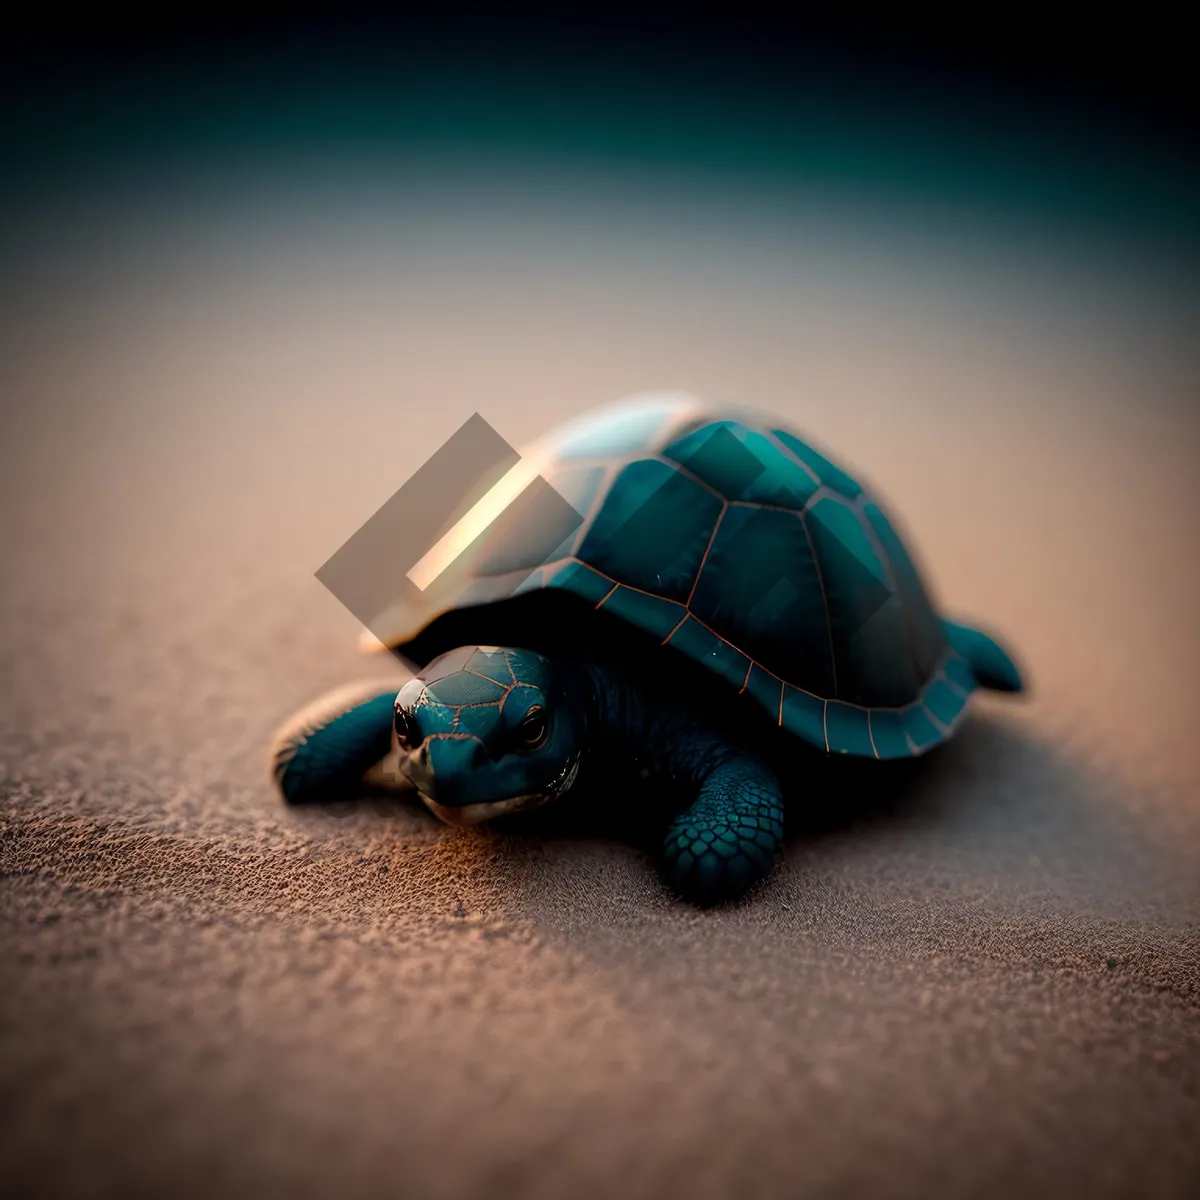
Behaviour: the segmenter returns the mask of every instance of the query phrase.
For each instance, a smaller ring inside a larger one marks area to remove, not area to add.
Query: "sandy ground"
[[[385,219],[371,206],[295,216],[158,212],[47,225],[4,291],[1,626],[0,1169],[7,1194],[527,1196],[1195,1196],[1200,1185],[1200,747],[1196,734],[1200,515],[1193,309],[1156,279],[993,251],[835,238],[786,215],[621,211],[610,197],[601,223],[436,211]],[[763,406],[823,440],[877,486],[905,521],[947,609],[985,618],[1017,648],[1034,687],[1026,702],[983,701],[961,737],[880,811],[840,821],[837,794],[812,799],[827,817],[794,833],[778,873],[742,906],[701,914],[672,899],[635,843],[566,826],[544,837],[442,828],[416,806],[285,812],[262,773],[265,739],[288,711],[332,684],[391,668],[355,655],[356,625],[312,573],[474,410],[517,444],[567,413],[658,385]]]

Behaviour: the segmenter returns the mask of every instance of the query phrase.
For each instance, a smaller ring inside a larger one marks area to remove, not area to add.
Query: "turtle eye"
[[[545,710],[538,706],[534,706],[526,714],[519,727],[519,737],[524,749],[536,749],[544,743],[547,734],[548,726]]]
[[[399,743],[403,748],[414,749],[422,740],[416,721],[406,709],[397,706],[394,717],[394,724]]]

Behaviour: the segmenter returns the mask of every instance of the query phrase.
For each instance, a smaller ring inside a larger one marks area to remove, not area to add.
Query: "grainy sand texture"
[[[6,1195],[491,1197],[976,1196],[1194,1197],[1200,1188],[1200,744],[1196,730],[1200,518],[1195,295],[1158,267],[1038,244],[1026,234],[901,226],[732,193],[706,206],[683,184],[647,191],[533,176],[490,187],[432,169],[399,193],[314,188],[302,172],[274,192],[144,191],[34,221],[3,285],[0,650],[0,1174]],[[778,872],[741,906],[700,913],[670,896],[637,842],[611,830],[451,831],[414,804],[288,812],[265,779],[263,750],[278,721],[328,686],[397,669],[356,653],[357,624],[312,574],[474,411],[517,445],[564,417],[641,389],[664,387],[768,409],[830,447],[891,503],[947,611],[983,619],[1016,649],[1033,687],[1026,700],[982,699],[959,740],[926,764],[902,798],[841,819],[836,788],[805,798]]]

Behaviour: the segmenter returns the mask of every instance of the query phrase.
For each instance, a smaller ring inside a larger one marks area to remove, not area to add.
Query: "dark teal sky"
[[[379,50],[361,47],[177,52],[121,60],[91,59],[40,74],[33,68],[15,86],[3,126],[8,223],[54,199],[207,174],[266,176],[297,161],[320,161],[333,176],[410,170],[414,162],[466,162],[478,167],[605,171],[768,189],[795,186],[882,204],[935,203],[960,211],[1059,224],[1063,229],[1148,239],[1190,259],[1200,238],[1200,172],[1186,142],[1109,111],[1065,104],[962,74],[859,70],[819,59],[722,62],[720,55],[610,57],[575,46],[568,52],[546,47]]]

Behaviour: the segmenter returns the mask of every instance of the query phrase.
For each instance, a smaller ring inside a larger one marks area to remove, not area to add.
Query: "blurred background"
[[[1016,13],[876,23],[721,5],[595,12],[532,5],[402,16],[366,9],[22,15],[8,22],[0,117],[0,773],[4,810],[0,1163],[21,1194],[196,1193],[695,1196],[826,1194],[1195,1194],[1200,1148],[1200,754],[1195,740],[1200,523],[1200,162],[1184,35],[1162,19],[1057,31]],[[263,777],[263,752],[274,725],[327,686],[397,667],[356,656],[358,625],[312,574],[475,411],[515,446],[588,407],[657,387],[773,410],[863,476],[899,516],[945,609],[982,619],[1015,646],[1034,687],[1024,703],[991,702],[896,812],[792,842],[782,869],[747,906],[703,917],[673,902],[638,849],[602,839],[443,830],[415,809],[285,813]]]

